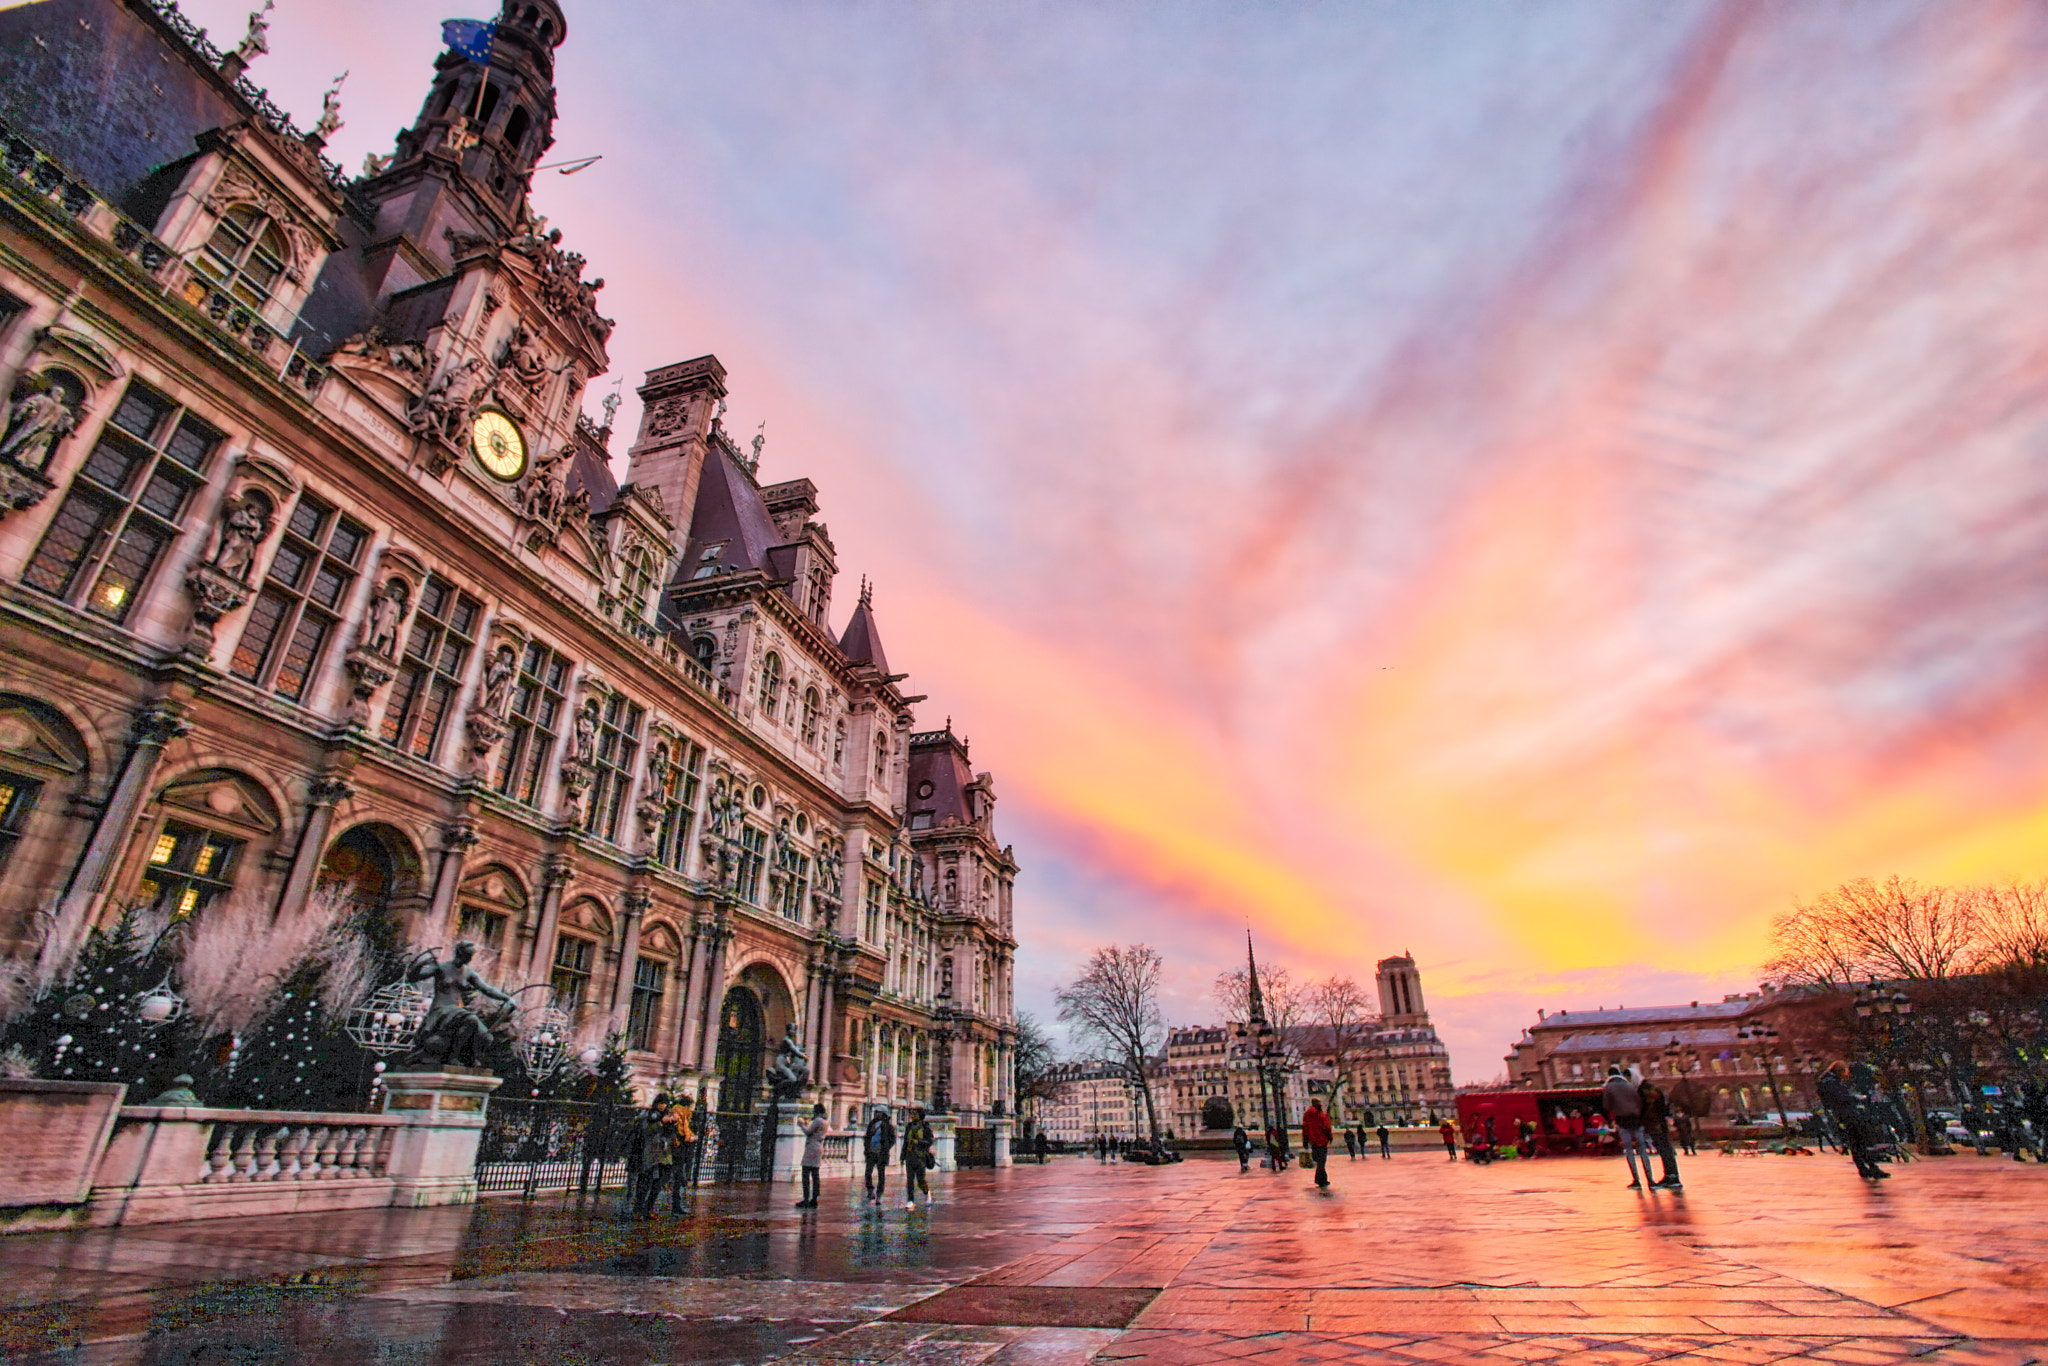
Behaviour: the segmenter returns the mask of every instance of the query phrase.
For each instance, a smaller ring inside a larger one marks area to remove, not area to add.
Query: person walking
[[[1676,1156],[1669,1130],[1670,1111],[1667,1098],[1651,1079],[1645,1078],[1638,1088],[1642,1106],[1642,1130],[1654,1146],[1662,1162],[1663,1174],[1655,1187],[1675,1190],[1684,1188],[1678,1174]],[[1646,1152],[1644,1163],[1646,1175],[1648,1165]]]
[[[1343,1132],[1349,1160],[1356,1160],[1359,1154],[1354,1129],[1349,1126],[1345,1126]]]
[[[1237,1124],[1232,1133],[1232,1145],[1239,1158],[1241,1174],[1248,1173],[1250,1156],[1254,1150],[1254,1146],[1242,1124]]]
[[[802,1199],[795,1203],[797,1208],[816,1208],[819,1204],[822,1149],[827,1130],[826,1109],[822,1104],[815,1104],[809,1121],[803,1127],[804,1146],[801,1161]]]
[[[896,1142],[896,1130],[886,1108],[878,1106],[871,1114],[864,1133],[863,1144],[865,1163],[864,1189],[867,1202],[879,1205],[883,1197],[887,1170],[891,1154]]]
[[[904,1129],[902,1149],[906,1183],[906,1209],[916,1210],[918,1193],[923,1191],[929,1204],[928,1172],[935,1164],[933,1153],[935,1136],[922,1107],[916,1107]]]
[[[1620,1149],[1632,1177],[1627,1189],[1640,1189],[1649,1182],[1649,1146],[1643,1127],[1642,1100],[1638,1089],[1617,1064],[1611,1065],[1601,1093],[1602,1108],[1618,1135]],[[1641,1175],[1637,1171],[1637,1156],[1641,1157]]]
[[[680,1217],[684,1212],[684,1191],[693,1185],[695,1176],[694,1159],[698,1151],[697,1136],[693,1128],[694,1098],[686,1095],[674,1099],[665,1119],[672,1131],[670,1184],[671,1214]]]
[[[1270,1171],[1277,1173],[1285,1169],[1288,1160],[1286,1134],[1283,1128],[1277,1123],[1267,1128],[1266,1137]]]
[[[1855,1162],[1859,1175],[1868,1180],[1889,1179],[1891,1174],[1882,1170],[1871,1150],[1870,1127],[1863,1114],[1861,1105],[1850,1085],[1850,1069],[1846,1061],[1836,1060],[1823,1072],[1816,1085],[1818,1095]]]
[[[1302,1127],[1304,1143],[1312,1157],[1316,1186],[1326,1189],[1330,1184],[1326,1169],[1329,1146],[1332,1138],[1332,1127],[1327,1113],[1323,1110],[1320,1099],[1311,1099],[1309,1109],[1303,1114]]]
[[[658,1093],[641,1119],[641,1149],[640,1182],[634,1212],[639,1219],[650,1219],[662,1185],[673,1177],[674,1130],[667,1119],[671,1098],[665,1093]]]
[[[1382,1122],[1377,1127],[1376,1132],[1380,1147],[1382,1158],[1391,1160],[1390,1129]]]
[[[1040,1128],[1036,1132],[1034,1140],[1034,1149],[1037,1161],[1040,1165],[1044,1165],[1048,1162],[1050,1149],[1047,1135],[1044,1129]]]
[[[1457,1158],[1458,1134],[1455,1124],[1448,1118],[1444,1118],[1439,1127],[1440,1136],[1446,1148],[1448,1160],[1455,1162]]]
[[[1672,1121],[1678,1145],[1684,1154],[1690,1156],[1697,1155],[1696,1142],[1697,1126],[1694,1117],[1682,1110],[1677,1110]]]

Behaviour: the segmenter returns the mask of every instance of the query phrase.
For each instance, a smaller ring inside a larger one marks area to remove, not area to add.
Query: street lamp
[[[1778,1111],[1782,1128],[1789,1133],[1789,1121],[1775,1077],[1772,1058],[1772,1053],[1780,1037],[1779,1031],[1767,1021],[1743,1026],[1737,1033],[1737,1040],[1757,1046],[1762,1056],[1768,1084]]]
[[[1898,1031],[1911,1023],[1914,1005],[1904,991],[1874,977],[1854,998],[1855,1012],[1864,1025],[1872,1050],[1888,1070],[1901,1063]],[[1934,1140],[1925,1119],[1924,1100],[1918,1095],[1918,1086],[1909,1080],[1903,1085],[1912,1102],[1906,1120],[1918,1128],[1923,1142],[1931,1146]]]

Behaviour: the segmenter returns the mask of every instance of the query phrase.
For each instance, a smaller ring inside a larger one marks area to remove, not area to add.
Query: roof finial
[[[859,602],[863,606],[872,608],[871,583],[867,576],[862,575]]]

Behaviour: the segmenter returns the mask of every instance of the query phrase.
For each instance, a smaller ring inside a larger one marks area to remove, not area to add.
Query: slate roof
[[[729,572],[769,569],[769,550],[782,541],[753,481],[746,475],[731,452],[716,440],[708,444],[706,460],[697,491],[686,550],[677,570],[676,584],[686,585],[706,563],[700,559],[709,547],[720,547],[710,562]]]
[[[884,675],[890,673],[868,591],[864,587],[858,604],[839,642],[840,651],[851,663],[871,665]]]
[[[945,824],[950,815],[965,825],[974,819],[965,790],[972,781],[967,749],[949,729],[912,738],[908,782],[909,807],[915,827],[920,817],[929,817],[928,824],[935,827]],[[921,795],[927,782],[933,787],[930,795]],[[855,616],[867,607],[865,601]]]
[[[1756,998],[1729,1001],[1692,1003],[1668,1006],[1562,1011],[1553,1012],[1531,1028],[1535,1030],[1570,1028],[1611,1027],[1633,1024],[1669,1023],[1680,1025],[1735,1019],[1758,1009],[1763,1002]]]

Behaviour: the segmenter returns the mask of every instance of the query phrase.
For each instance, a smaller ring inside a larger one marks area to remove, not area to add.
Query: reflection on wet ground
[[[787,1187],[700,1190],[686,1216],[623,1222],[612,1201],[484,1204],[462,1209],[364,1212],[0,1238],[0,1347],[16,1359],[74,1363],[955,1362],[1024,1363],[1362,1360],[1625,1363],[1660,1360],[1994,1363],[2048,1359],[2048,1170],[1970,1156],[1914,1163],[1877,1188],[1857,1180],[1845,1159],[1706,1156],[1688,1162],[1686,1192],[1628,1192],[1615,1162],[1570,1158],[1478,1168],[1421,1157],[1334,1165],[1335,1190],[1318,1194],[1300,1172],[1238,1174],[1234,1163],[1198,1161],[1156,1169],[1081,1160],[941,1177],[935,1203],[915,1211],[863,1204],[849,1183],[828,1183],[823,1209],[798,1212]]]

